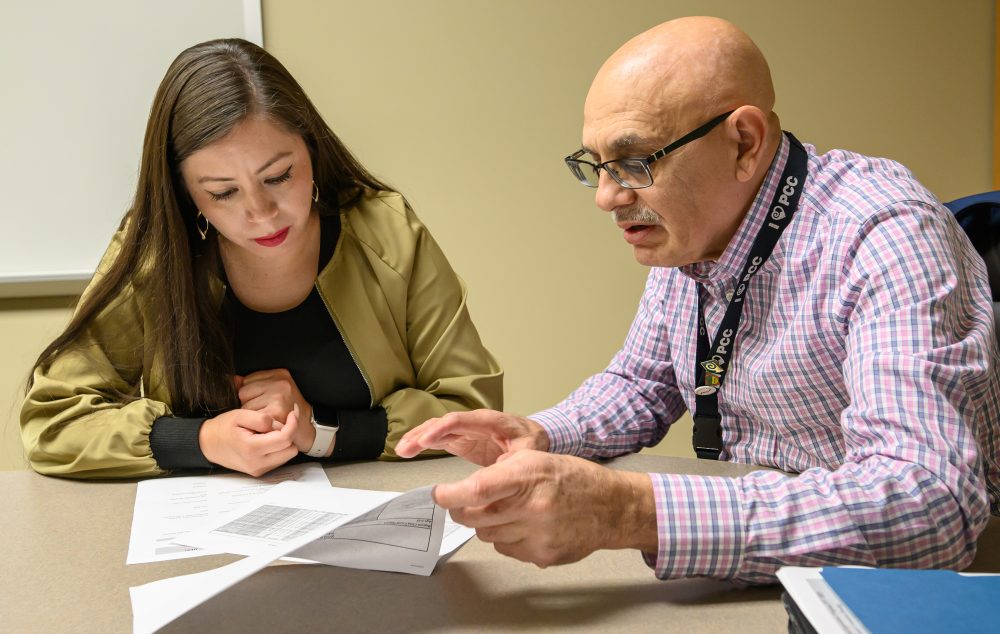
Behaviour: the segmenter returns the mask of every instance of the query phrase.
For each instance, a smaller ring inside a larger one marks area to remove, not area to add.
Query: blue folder
[[[1000,633],[1000,575],[976,576],[941,570],[874,569],[825,567],[821,572],[822,577],[873,634],[920,633]]]

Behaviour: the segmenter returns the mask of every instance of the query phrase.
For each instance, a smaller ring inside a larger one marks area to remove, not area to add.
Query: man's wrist
[[[550,439],[547,430],[538,422],[529,418],[525,418],[526,423],[529,428],[529,435],[532,439],[534,449],[544,452],[548,452],[550,447]]]
[[[617,524],[619,531],[612,548],[634,548],[644,552],[656,553],[659,548],[659,539],[655,498],[652,483],[649,474],[633,472],[613,471],[617,481],[614,486],[617,490],[616,496],[621,502]]]

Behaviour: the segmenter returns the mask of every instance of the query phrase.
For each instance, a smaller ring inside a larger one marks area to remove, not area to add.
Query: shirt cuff
[[[745,538],[742,504],[738,482],[731,478],[666,474],[649,474],[652,480],[656,509],[658,536],[658,553],[643,553],[644,559],[660,579],[700,576],[730,579],[737,574],[743,559]]]
[[[214,466],[205,456],[201,449],[199,441],[200,429],[206,418],[183,418],[163,416],[155,420],[149,435],[149,440],[153,457],[159,467],[166,470],[195,469],[209,469]]]
[[[540,424],[546,432],[549,438],[549,452],[556,454],[577,455],[581,453],[584,444],[580,429],[572,420],[557,408],[551,408],[534,414],[527,418]]]
[[[339,424],[333,451],[330,459],[340,461],[376,459],[384,452],[388,429],[388,419],[385,409],[381,407],[370,409],[344,409],[334,410],[327,408],[314,406],[314,415],[318,423]]]

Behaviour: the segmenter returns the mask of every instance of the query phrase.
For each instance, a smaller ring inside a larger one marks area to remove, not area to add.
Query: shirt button
[[[734,294],[734,291],[730,290],[725,293],[726,300],[731,302]]]

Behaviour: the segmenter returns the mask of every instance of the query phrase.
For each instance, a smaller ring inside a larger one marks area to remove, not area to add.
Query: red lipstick
[[[254,239],[254,241],[262,246],[269,247],[276,247],[283,243],[287,237],[290,228],[287,227],[269,235]]]

